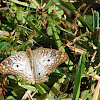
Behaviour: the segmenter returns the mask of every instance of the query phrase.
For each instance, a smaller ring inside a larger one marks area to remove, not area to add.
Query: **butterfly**
[[[48,76],[55,68],[56,67],[62,63],[68,60],[68,57],[65,52],[64,52],[57,50],[53,49],[43,48],[40,47],[40,48],[33,50],[29,49],[26,51],[20,51],[10,56],[0,63],[0,73],[5,74],[10,74],[18,76],[26,81],[26,83],[33,84],[36,82],[43,82],[48,81]]]

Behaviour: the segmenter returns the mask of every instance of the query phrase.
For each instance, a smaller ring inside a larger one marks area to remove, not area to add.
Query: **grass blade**
[[[75,83],[73,93],[73,99],[71,100],[78,100],[80,92],[80,84],[82,76],[84,70],[85,62],[85,54],[84,54],[80,57],[80,61],[79,61],[77,70],[75,78]]]

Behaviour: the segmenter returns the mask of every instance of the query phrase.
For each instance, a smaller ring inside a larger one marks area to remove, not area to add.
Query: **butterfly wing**
[[[54,69],[56,67],[62,63],[68,60],[68,57],[65,52],[59,51],[59,50],[44,48],[40,48],[33,50],[33,64],[34,62],[33,67],[36,67],[32,69],[35,69],[35,74],[36,82],[43,82],[48,80],[48,79],[47,75],[51,73]]]
[[[30,62],[28,57],[25,51],[22,51],[18,52],[5,59],[5,60],[1,62],[0,67],[0,73],[5,74],[11,74],[16,75],[26,80],[31,79],[33,79],[34,75],[33,77],[32,71],[30,66]]]

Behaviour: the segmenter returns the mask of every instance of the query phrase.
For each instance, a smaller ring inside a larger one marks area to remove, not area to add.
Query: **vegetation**
[[[4,99],[15,100],[13,99],[19,100],[23,98],[33,99],[36,98],[39,100],[44,100],[47,98],[50,100],[55,100],[55,99],[59,100],[63,99],[70,100],[78,100],[79,98],[83,100],[97,100],[100,88],[99,84],[100,84],[99,80],[100,80],[99,76],[100,66],[99,61],[100,63],[100,40],[99,13],[100,9],[99,1],[91,0],[81,0],[77,1],[67,0],[69,1],[63,0],[25,0],[1,0],[0,17],[0,62],[12,54],[19,51],[24,51],[28,46],[33,50],[42,46],[43,47],[56,49],[61,50],[63,49],[69,56],[69,60],[59,66],[54,70],[52,74],[49,75],[49,81],[42,83],[35,83],[34,85],[26,84],[24,80],[19,79],[17,76],[9,75],[6,77],[0,73],[0,81],[1,85],[0,92],[1,96],[0,100]],[[24,96],[28,91],[29,95]]]

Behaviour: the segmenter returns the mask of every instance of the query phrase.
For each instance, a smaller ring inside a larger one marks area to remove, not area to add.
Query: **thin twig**
[[[10,8],[8,2],[7,4],[7,0],[6,0],[7,8],[12,14],[18,22],[19,25],[21,25],[20,21],[19,21],[14,13]]]
[[[100,77],[97,84],[97,85],[95,89],[95,92],[94,92],[92,100],[97,100],[98,98],[100,87]]]

